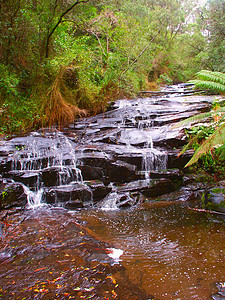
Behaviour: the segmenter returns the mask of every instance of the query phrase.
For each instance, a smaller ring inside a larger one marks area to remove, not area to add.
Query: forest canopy
[[[161,84],[169,84],[182,82],[192,79],[195,73],[203,69],[214,71],[224,72],[225,60],[225,0],[210,0],[203,6],[196,1],[180,0],[124,0],[107,0],[103,1],[93,0],[28,0],[6,1],[0,0],[0,108],[1,134],[19,132],[43,126],[57,125],[61,126],[72,121],[74,117],[89,114],[95,114],[105,110],[109,101],[122,97],[131,97],[143,89],[152,89]]]

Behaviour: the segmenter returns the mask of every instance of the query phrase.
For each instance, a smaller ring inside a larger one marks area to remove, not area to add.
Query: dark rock
[[[77,171],[75,167],[69,166],[57,166],[48,168],[42,170],[42,181],[45,187],[46,186],[47,187],[60,185],[64,184],[68,184],[73,181],[77,180]]]
[[[205,205],[212,209],[220,212],[225,213],[225,187],[217,186],[213,188],[208,190],[205,195]]]
[[[150,180],[152,181],[146,180],[136,180],[138,181],[133,181],[123,185],[117,187],[117,191],[121,193],[122,192],[135,192],[140,191],[138,192],[145,190],[143,189],[147,189],[159,181]]]
[[[144,196],[152,198],[174,191],[176,188],[172,180],[162,178],[161,180],[150,182],[151,186],[142,190],[141,192]]]
[[[115,182],[127,182],[135,178],[136,166],[127,163],[123,161],[115,161],[117,162],[112,161],[112,157],[106,155],[100,154],[102,155],[93,155],[85,156],[79,159],[78,165],[81,170],[84,180],[98,180],[103,181],[107,185],[110,181]]]
[[[82,201],[77,200],[73,200],[75,201],[66,202],[64,206],[64,208],[71,210],[75,210],[80,208],[84,208],[85,207]]]
[[[22,185],[19,183],[12,182],[2,181],[1,185],[0,198],[0,209],[8,209],[14,207],[25,207],[27,203],[27,197],[25,193],[24,194],[24,189]]]
[[[105,186],[103,183],[104,182],[87,182],[88,185],[91,189],[93,196],[93,201],[96,202],[104,198],[108,194],[112,191],[112,187]]]
[[[136,166],[126,163],[122,161],[117,161],[117,162],[109,164],[108,174],[110,182],[120,182],[120,183],[124,182],[128,182],[135,179],[136,173]]]
[[[192,157],[194,153],[194,151],[192,150],[188,150],[182,155],[178,156],[179,152],[178,151],[170,152],[168,154],[168,169],[178,168],[179,169],[183,169],[184,167]]]
[[[47,168],[43,170],[42,171],[42,181],[43,183],[46,187],[55,186],[59,184],[59,176],[60,168],[58,167],[54,167],[50,168]]]
[[[182,181],[183,175],[183,173],[178,169],[166,169],[168,170],[154,171],[150,171],[150,178],[154,179],[165,178],[169,179],[173,181],[175,180],[178,181]]]
[[[138,192],[142,194],[147,197],[155,197],[174,191],[177,187],[177,183],[174,183],[171,179],[162,178],[158,180],[157,179],[147,180],[141,180],[130,182],[122,186],[118,186],[117,189],[119,193],[126,192],[130,192],[133,194],[134,192]]]
[[[88,165],[82,165],[84,166],[79,166],[80,171],[81,169],[82,176],[84,180],[103,180],[105,177],[104,173],[102,168],[98,167],[96,167]]]
[[[72,202],[76,200],[78,200],[84,202],[91,202],[92,200],[92,192],[90,188],[85,185],[77,183],[76,183],[72,185],[67,185],[49,188],[45,188],[45,194],[46,202],[50,204],[52,203],[63,202]]]
[[[77,162],[77,166],[82,166],[86,165],[96,167],[98,167],[103,169],[107,169],[108,165],[108,161],[112,160],[110,156],[100,152],[95,152],[94,154],[86,153],[83,157],[79,158]]]
[[[0,173],[3,173],[8,172],[12,170],[12,166],[13,162],[10,158],[3,157],[5,158],[0,159]]]
[[[37,187],[38,185],[38,180],[40,175],[38,171],[11,171],[6,174],[5,173],[5,177],[8,177],[14,180],[14,181],[21,182],[27,186],[32,187]]]
[[[141,153],[126,153],[124,154],[118,155],[118,159],[125,162],[136,166],[138,170],[141,170],[142,169],[143,159],[143,154]]]

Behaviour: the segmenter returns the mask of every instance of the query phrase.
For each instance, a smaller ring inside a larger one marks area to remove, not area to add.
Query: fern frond
[[[198,88],[200,88],[204,90],[206,89],[207,90],[214,91],[220,93],[225,93],[225,85],[222,84],[218,82],[207,81],[201,80],[195,79],[197,80],[191,80],[190,83],[192,83]]]
[[[208,139],[203,142],[203,143],[197,150],[191,159],[186,165],[185,167],[187,167],[197,162],[200,157],[208,152],[213,148],[217,146],[222,144],[223,146],[225,143],[225,124],[222,124]]]
[[[193,116],[181,121],[176,124],[172,126],[172,130],[173,129],[184,126],[185,125],[190,125],[188,124],[199,122],[205,120],[207,118],[212,117],[212,112],[206,112],[208,113],[203,113]]]
[[[225,85],[225,74],[220,72],[215,72],[207,70],[202,70],[196,74],[201,80],[205,81],[209,81],[221,83],[223,85]]]
[[[205,90],[213,91],[219,93],[225,93],[225,74],[220,72],[215,72],[207,70],[202,70],[196,74],[199,79],[191,80],[190,83],[192,83],[198,88]]]
[[[183,151],[179,152],[178,157],[185,153],[188,149],[190,149],[193,144],[198,141],[199,136],[201,133],[200,131],[197,135],[190,139],[189,143],[186,145],[185,146],[182,150]]]
[[[213,116],[218,115],[216,114],[222,113],[222,118],[225,111],[225,107],[222,107],[216,110],[213,110],[209,112],[203,113],[193,116],[181,121],[171,127],[174,129],[175,128],[181,127],[185,125],[188,125],[192,123],[196,123],[202,121],[203,121],[207,118],[213,118]]]

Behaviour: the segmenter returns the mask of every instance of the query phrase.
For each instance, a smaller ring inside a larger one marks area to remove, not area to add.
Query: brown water
[[[82,217],[87,220],[89,226],[98,236],[116,247],[124,250],[122,257],[122,265],[126,268],[126,272],[131,282],[136,284],[148,293],[152,294],[159,299],[210,299],[212,293],[216,291],[215,282],[223,282],[225,278],[224,256],[225,250],[225,223],[211,215],[193,211],[176,203],[170,204],[164,202],[162,203],[146,204],[141,209],[137,209],[126,211],[119,211],[109,212],[97,211],[91,215],[82,213]]]
[[[0,256],[0,291],[1,299],[145,299],[210,299],[212,294],[217,291],[215,282],[224,282],[225,278],[224,258],[225,248],[225,222],[215,216],[190,210],[179,203],[170,203],[161,202],[152,204],[146,204],[136,209],[112,211],[90,210],[82,210],[78,212],[70,212],[63,209],[42,208],[15,213],[5,218],[2,233]],[[124,252],[118,265],[107,255],[110,247],[119,248]]]

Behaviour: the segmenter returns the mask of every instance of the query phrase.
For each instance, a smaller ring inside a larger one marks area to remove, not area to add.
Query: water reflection
[[[225,246],[224,242],[225,232],[224,222],[211,215],[192,211],[178,204],[168,205],[168,203],[160,203],[152,205],[148,203],[140,209],[136,209],[128,211],[117,211],[109,212],[95,211],[92,216],[82,213],[82,217],[87,220],[89,226],[99,237],[112,244],[116,247],[125,250],[121,258],[131,281],[141,287],[147,292],[152,294],[160,299],[209,299],[211,294],[216,290],[215,283],[224,281],[225,277],[224,258]]]

